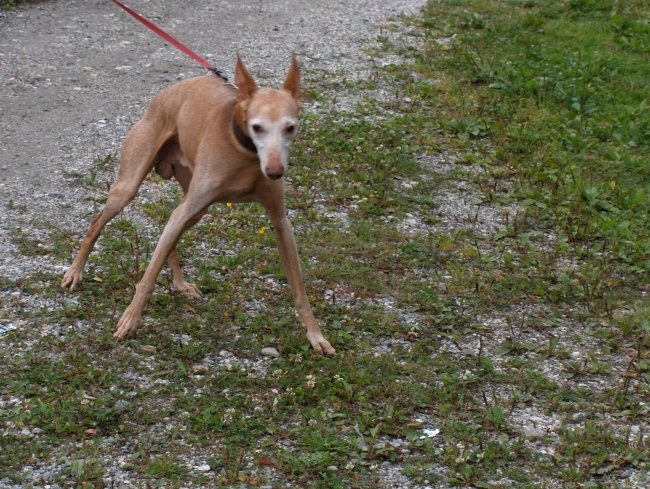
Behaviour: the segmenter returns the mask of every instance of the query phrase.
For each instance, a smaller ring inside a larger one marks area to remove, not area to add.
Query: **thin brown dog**
[[[196,298],[201,295],[197,287],[185,281],[176,255],[176,245],[182,233],[197,222],[213,202],[258,202],[264,207],[275,230],[278,249],[294,298],[300,322],[306,330],[307,338],[316,351],[331,355],[336,351],[323,336],[317,324],[307,297],[299,264],[293,229],[286,216],[283,175],[287,167],[288,150],[296,135],[301,97],[299,68],[294,56],[282,89],[258,87],[239,57],[236,64],[235,80],[236,88],[211,75],[181,81],[164,90],[153,98],[142,119],[133,126],[123,144],[117,177],[109,192],[105,206],[94,220],[81,244],[79,252],[62,280],[61,286],[74,290],[81,282],[85,263],[103,227],[133,199],[141,183],[153,167],[164,179],[174,177],[182,186],[184,197],[167,222],[147,268],[137,287],[132,301],[119,320],[114,335],[119,341],[135,334],[148,300],[152,294],[158,274],[166,261],[172,269],[174,288]]]

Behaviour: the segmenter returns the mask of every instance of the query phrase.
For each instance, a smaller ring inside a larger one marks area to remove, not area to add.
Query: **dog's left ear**
[[[290,67],[282,88],[290,92],[299,105],[302,101],[302,93],[300,89],[300,73],[298,64],[296,58],[295,53],[292,58]]]

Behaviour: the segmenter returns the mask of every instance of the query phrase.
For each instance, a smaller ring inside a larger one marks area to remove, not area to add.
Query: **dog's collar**
[[[254,143],[250,136],[244,133],[234,117],[232,123],[233,128],[233,132],[236,139],[239,143],[241,145],[246,149],[252,152],[257,153],[257,148]]]

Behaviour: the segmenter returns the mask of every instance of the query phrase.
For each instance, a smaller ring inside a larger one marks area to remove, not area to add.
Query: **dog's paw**
[[[328,356],[332,356],[336,354],[336,351],[327,340],[323,338],[323,340],[317,345],[321,348],[315,350],[319,352],[319,353],[324,354]]]
[[[336,351],[326,339],[319,332],[318,334],[308,334],[308,338],[312,346],[316,352],[325,355],[332,356],[336,354]]]
[[[202,294],[198,287],[191,283],[183,281],[184,282],[174,282],[174,290],[183,294],[191,298],[199,299],[202,298]]]
[[[129,306],[122,315],[116,326],[116,330],[114,336],[117,340],[121,341],[133,336],[140,322],[141,314],[133,312],[131,306]]]
[[[61,288],[67,288],[72,291],[81,283],[83,275],[81,271],[76,270],[74,267],[70,267],[66,272],[61,282]]]

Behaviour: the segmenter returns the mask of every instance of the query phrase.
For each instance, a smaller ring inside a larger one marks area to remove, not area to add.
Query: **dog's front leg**
[[[122,340],[134,334],[140,322],[145,307],[154,289],[157,277],[162,267],[172,251],[173,251],[180,236],[189,223],[207,207],[213,200],[208,196],[199,194],[195,196],[188,194],[171,216],[165,227],[145,272],[137,287],[132,301],[119,320],[114,335],[118,340]]]
[[[300,267],[294,233],[291,224],[284,214],[284,208],[280,216],[269,213],[275,229],[277,243],[282,264],[285,270],[294,299],[300,322],[306,331],[307,338],[315,351],[329,355],[334,355],[336,351],[322,334],[312,311],[306,292]]]

